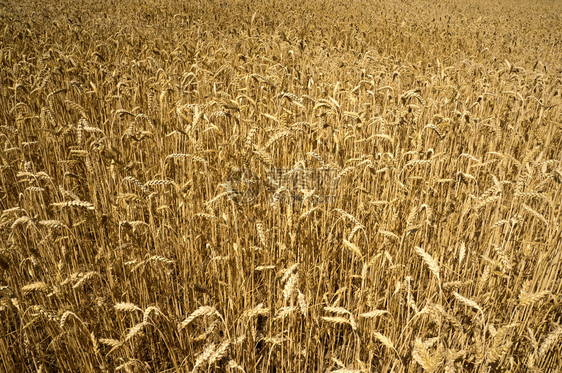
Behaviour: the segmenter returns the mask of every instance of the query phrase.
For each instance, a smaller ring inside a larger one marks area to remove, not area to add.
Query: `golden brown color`
[[[317,1],[54,1],[38,2],[27,0],[1,4],[0,59],[0,370],[9,372],[192,371],[270,372],[547,371],[562,366],[562,243],[562,99],[562,3],[558,1]],[[310,185],[275,185],[268,170],[334,170],[332,198],[321,201],[323,191]]]

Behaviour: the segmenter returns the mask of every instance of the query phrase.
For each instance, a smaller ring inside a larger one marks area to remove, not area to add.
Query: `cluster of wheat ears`
[[[150,0],[6,1],[0,9],[0,372],[213,372],[392,372],[554,371],[562,367],[562,62],[562,7],[560,2],[423,0],[171,1]],[[271,182],[271,169],[285,172],[332,170],[330,196],[324,200],[317,180],[288,184]]]

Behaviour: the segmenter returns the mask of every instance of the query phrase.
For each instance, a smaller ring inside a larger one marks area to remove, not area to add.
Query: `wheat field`
[[[7,0],[0,9],[0,372],[553,372],[562,370],[562,1],[359,0],[59,1]]]

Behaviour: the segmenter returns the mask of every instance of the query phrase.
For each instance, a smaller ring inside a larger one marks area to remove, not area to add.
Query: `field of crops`
[[[562,360],[562,1],[406,0],[243,0],[110,0],[58,1],[6,0],[0,6],[0,372],[544,372],[560,370]]]

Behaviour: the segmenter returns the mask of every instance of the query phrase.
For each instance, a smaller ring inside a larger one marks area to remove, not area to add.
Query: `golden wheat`
[[[391,372],[556,371],[561,366],[560,255],[562,216],[562,44],[561,2],[425,0],[376,2],[364,0],[251,1],[55,1],[7,0],[0,8],[0,232],[0,372],[96,371]]]

